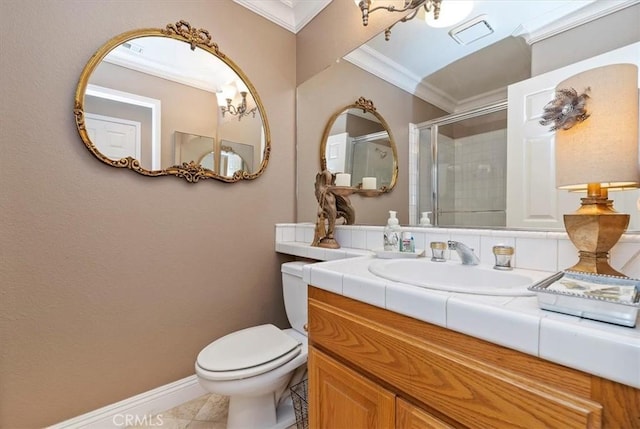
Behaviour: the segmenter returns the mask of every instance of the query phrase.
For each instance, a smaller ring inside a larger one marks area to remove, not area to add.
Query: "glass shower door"
[[[505,104],[498,109],[480,110],[465,114],[452,115],[418,125],[418,212],[432,211],[432,224],[440,226],[485,227],[506,226],[506,171],[507,129]]]

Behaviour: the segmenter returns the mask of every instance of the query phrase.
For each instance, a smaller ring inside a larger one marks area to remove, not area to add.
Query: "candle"
[[[377,189],[376,181],[376,177],[363,177],[362,182],[362,188],[365,189]]]
[[[335,186],[338,186],[347,187],[351,186],[351,175],[347,173],[337,173],[336,175]]]

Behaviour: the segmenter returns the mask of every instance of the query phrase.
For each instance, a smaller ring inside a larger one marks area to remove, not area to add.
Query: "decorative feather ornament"
[[[567,130],[576,124],[585,120],[590,116],[587,112],[585,107],[588,97],[587,92],[591,88],[587,88],[584,93],[578,95],[575,89],[572,88],[568,89],[557,89],[555,98],[544,107],[544,112],[539,123],[544,126],[553,124],[549,131],[555,131],[560,129]]]

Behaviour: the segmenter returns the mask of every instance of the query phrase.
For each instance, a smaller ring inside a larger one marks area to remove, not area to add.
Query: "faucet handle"
[[[495,264],[493,268],[499,270],[512,270],[511,261],[515,251],[514,247],[505,245],[496,245],[492,248],[495,258]]]

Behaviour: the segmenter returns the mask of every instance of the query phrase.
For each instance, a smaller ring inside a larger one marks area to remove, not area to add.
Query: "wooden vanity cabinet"
[[[451,429],[456,427],[446,423],[422,409],[408,402],[400,397],[396,397],[396,420],[395,427],[401,429]]]
[[[317,405],[309,409],[310,427],[335,428],[342,428],[385,429],[394,427],[395,421],[394,410],[395,395],[382,387],[317,350],[312,348],[309,353],[308,366],[312,371],[309,375],[309,402]]]
[[[315,348],[311,347],[308,360],[309,374],[309,402],[317,405],[309,409],[310,427],[314,428],[383,429],[395,428],[416,429],[444,429],[452,427],[434,417],[360,374],[337,361]]]
[[[610,428],[640,428],[640,390],[565,367],[528,355],[319,289],[309,286],[309,416],[311,429],[430,428]]]

